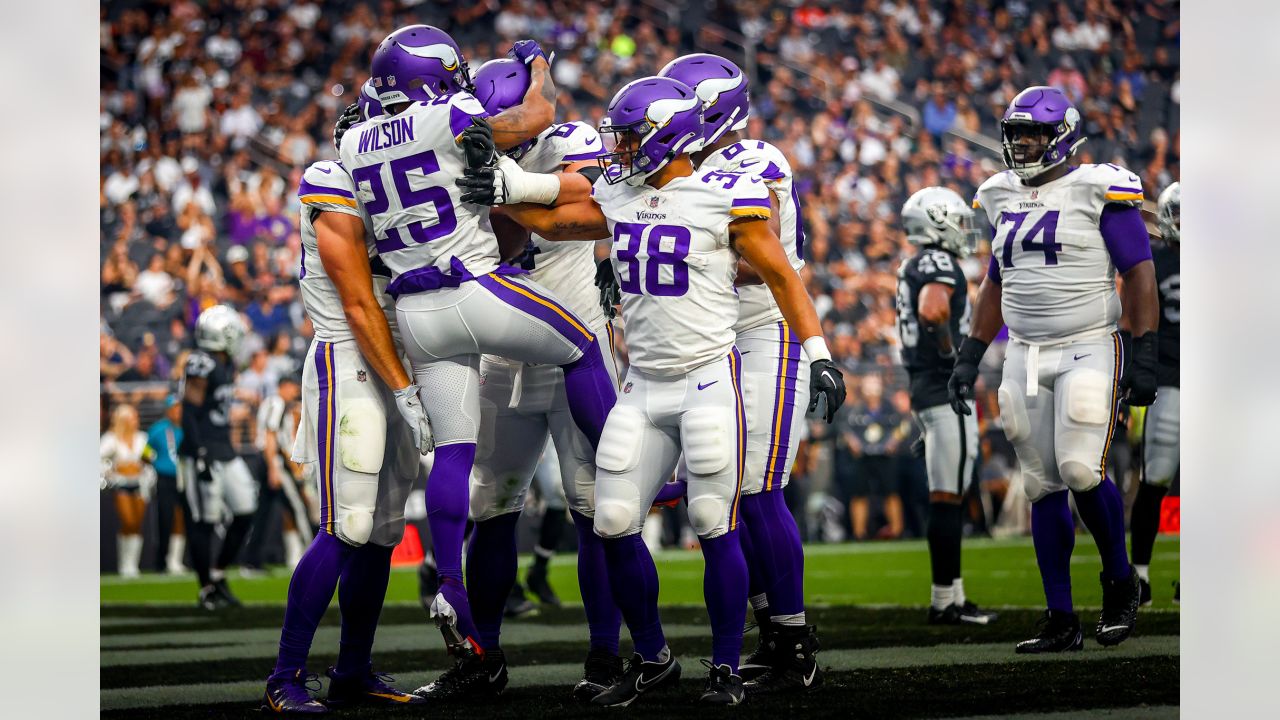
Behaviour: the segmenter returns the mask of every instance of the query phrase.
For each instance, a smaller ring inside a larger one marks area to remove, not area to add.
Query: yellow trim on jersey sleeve
[[[972,202],[972,208],[975,209],[982,209],[982,207],[978,199],[975,197]]]
[[[1142,201],[1145,196],[1141,193],[1113,192],[1108,192],[1104,194],[1104,199],[1109,202],[1138,201]]]
[[[299,197],[301,204],[335,204],[342,205],[354,208],[358,207],[355,199],[335,195],[310,194],[312,195],[304,195]]]
[[[770,219],[772,215],[771,208],[765,207],[740,207],[736,208],[731,208],[729,214],[734,217],[759,217],[765,219]]]

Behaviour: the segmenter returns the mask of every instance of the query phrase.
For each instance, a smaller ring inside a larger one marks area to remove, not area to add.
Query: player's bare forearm
[[[1003,324],[1001,305],[1001,286],[993,281],[989,277],[983,279],[978,291],[978,295],[974,307],[970,336],[985,343],[990,343],[998,332]]]
[[[776,235],[770,230],[767,222],[762,219],[734,221],[730,226],[731,237],[738,252],[755,270],[761,279],[769,288],[792,330],[802,341],[814,336],[823,337],[818,316],[802,280],[791,265]]]
[[[565,205],[587,201],[591,198],[593,183],[587,176],[576,171],[580,169],[590,167],[599,167],[595,161],[579,161],[567,165],[557,174],[560,180],[560,189],[555,202],[556,205]]]
[[[203,377],[189,377],[185,377],[184,386],[183,402],[191,405],[197,407],[201,406],[204,402],[207,385],[207,380]]]
[[[939,353],[945,357],[951,357],[954,352],[954,340],[951,333],[950,320],[950,301],[953,288],[943,283],[931,282],[922,287],[918,300],[918,316],[926,331],[934,335]]]
[[[392,389],[400,389],[410,385],[410,379],[401,362],[385,315],[373,291],[373,283],[364,236],[364,225],[359,217],[335,212],[320,213],[315,223],[318,249],[322,265],[338,292],[346,318],[362,355],[368,365]]]
[[[751,265],[744,260],[740,259],[737,266],[737,271],[734,282],[737,287],[763,284],[763,280]]]
[[[534,137],[550,126],[554,120],[556,93],[549,66],[543,58],[536,58],[530,67],[531,83],[521,104],[512,107],[489,119],[495,145],[500,149],[506,150]]]
[[[493,212],[508,216],[527,229],[549,240],[558,241],[605,239],[609,237],[608,225],[600,208],[592,201],[588,201],[550,207],[527,203],[496,207]]]
[[[1157,330],[1159,319],[1159,302],[1153,261],[1145,260],[1124,273],[1120,291],[1123,311],[1121,325],[1130,331],[1135,338]]]
[[[529,233],[511,217],[497,213],[490,213],[490,219],[491,225],[498,242],[500,259],[506,262],[518,257],[523,253],[528,245]]]

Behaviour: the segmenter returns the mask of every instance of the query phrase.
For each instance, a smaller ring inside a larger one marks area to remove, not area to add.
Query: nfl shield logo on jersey
[[[630,393],[632,389],[633,385],[633,383],[631,382],[627,382],[623,389],[623,393]]]
[[[357,371],[356,376],[357,381],[363,383],[367,381],[367,374],[365,370],[361,369]]]
[[[660,202],[660,196],[652,196],[647,199],[647,203],[650,208],[657,208]]]

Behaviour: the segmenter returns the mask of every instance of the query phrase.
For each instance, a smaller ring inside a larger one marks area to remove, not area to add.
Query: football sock
[[[298,670],[304,668],[315,631],[333,596],[339,580],[355,549],[327,532],[316,535],[294,571],[289,585],[284,622],[281,632],[279,652],[273,676],[291,676]]]
[[[224,570],[235,562],[244,541],[252,525],[253,514],[235,516],[227,529],[214,567],[220,570]]]
[[[608,574],[613,598],[628,626],[635,650],[645,661],[656,661],[666,644],[658,612],[658,576],[652,557],[638,532],[627,536],[602,539],[609,570]]]
[[[371,660],[371,652],[380,614],[386,595],[393,548],[372,544],[367,544],[353,551],[339,580],[338,593],[341,622],[340,648],[336,665],[336,673],[348,676],[369,671]]]
[[[601,356],[594,342],[587,346],[579,359],[561,367],[564,374],[565,392],[574,422],[588,439],[594,449],[597,445],[607,417],[616,401],[617,391]]]
[[[1132,558],[1135,565],[1150,565],[1154,543],[1158,532],[1161,505],[1167,492],[1167,488],[1142,482],[1138,488],[1131,512],[1131,546]]]
[[[740,507],[746,525],[736,533],[751,535],[751,555],[746,559],[754,576],[758,567],[767,594],[772,617],[785,616],[802,616],[805,610],[803,591],[804,557],[798,528],[780,489],[741,496]]]
[[[476,639],[484,650],[498,649],[504,609],[509,595],[516,580],[517,566],[516,526],[520,516],[520,512],[510,512],[476,523],[467,554],[467,589],[477,633]]]
[[[739,525],[737,534],[748,569],[748,599],[754,610],[767,609],[768,605],[767,592],[763,570],[756,558],[756,554],[754,550],[752,534],[746,531],[748,523],[744,512],[739,518]],[[742,496],[741,500],[745,500],[746,496]]]
[[[966,602],[967,599],[965,595],[962,578],[956,577],[952,585],[953,595],[953,600],[955,604],[963,606]]]
[[[468,518],[469,504],[469,478],[476,451],[476,443],[455,443],[436,448],[433,466],[428,478],[426,490],[426,507],[434,548],[435,559],[441,582],[439,592],[457,614],[457,631],[464,637],[476,638],[477,633],[471,614],[468,598],[463,581],[462,552]]]
[[[1083,524],[1090,530],[1101,557],[1103,568],[1103,577],[1114,580],[1121,580],[1129,577],[1131,571],[1125,541],[1124,501],[1117,487],[1109,478],[1104,477],[1101,483],[1090,491],[1073,493]]]
[[[1048,608],[1055,611],[1073,612],[1071,592],[1070,561],[1075,541],[1075,529],[1074,520],[1068,503],[1067,490],[1048,494],[1032,504],[1032,537]]]
[[[617,605],[614,601],[609,581],[608,562],[605,555],[604,540],[594,533],[593,519],[574,511],[570,511],[578,537],[578,578],[584,609],[587,619],[591,649],[602,650],[617,656],[622,617]]]
[[[958,504],[944,502],[930,502],[929,507],[929,519],[927,531],[927,540],[930,556],[932,583],[936,586],[950,586],[960,571],[961,547],[962,509]]]
[[[539,540],[537,545],[534,549],[534,566],[545,570],[548,563],[558,547],[564,532],[565,524],[565,512],[563,508],[554,508],[548,507],[542,518],[539,530]]]
[[[712,665],[728,664],[733,673],[737,673],[742,644],[748,582],[746,562],[735,529],[717,538],[700,538],[705,563],[704,576],[704,596],[712,630]],[[771,605],[776,615],[777,607]]]
[[[191,549],[192,565],[199,583],[202,588],[211,584],[210,572],[212,553],[213,525],[210,523],[190,521],[186,525],[188,540]]]
[[[951,605],[955,603],[953,586],[950,585],[942,586],[935,584],[931,586],[931,606],[936,609],[943,610]]]
[[[181,535],[172,535],[170,538],[166,562],[166,571],[181,571],[184,566],[184,557],[186,546],[186,538]]]
[[[1143,581],[1150,582],[1149,571],[1149,565],[1142,564],[1144,565],[1135,564],[1134,569]]]

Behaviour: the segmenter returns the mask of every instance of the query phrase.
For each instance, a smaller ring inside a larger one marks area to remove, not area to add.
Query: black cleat
[[[525,596],[524,589],[519,582],[515,582],[507,599],[504,610],[504,616],[510,618],[518,618],[532,613],[537,609],[536,605]]]
[[[334,667],[330,667],[326,673],[330,679],[326,701],[332,707],[342,707],[361,704],[395,706],[419,704],[423,704],[427,701],[415,695],[397,690],[390,683],[395,681],[390,675],[375,673],[371,669],[364,673],[345,676],[338,674]]]
[[[959,625],[962,621],[960,617],[960,607],[952,603],[945,608],[939,609],[931,605],[928,610],[928,624],[933,625]]]
[[[751,695],[761,695],[809,691],[822,685],[823,677],[815,655],[820,648],[815,626],[776,626],[771,640],[774,665],[760,677],[745,684],[745,690]]]
[[[431,605],[439,589],[439,576],[433,559],[428,555],[418,567],[418,574],[419,600],[423,608],[429,613]]]
[[[503,650],[495,649],[480,654],[473,652],[463,652],[453,667],[434,681],[414,691],[413,695],[430,701],[441,700],[470,700],[495,697],[504,690],[508,682],[508,675]]]
[[[739,667],[739,674],[748,682],[759,677],[771,669],[774,664],[773,654],[770,648],[770,642],[773,635],[773,624],[766,626],[760,624],[757,646],[742,662]]]
[[[538,599],[540,603],[558,608],[562,605],[561,601],[550,585],[548,579],[546,565],[535,564],[526,575],[526,584],[528,588]]]
[[[1129,637],[1135,627],[1141,594],[1140,578],[1130,565],[1130,576],[1122,580],[1113,580],[1101,579],[1103,591],[1103,606],[1096,628],[1096,639],[1099,644],[1105,646],[1117,645]]]
[[[1152,605],[1153,601],[1152,589],[1149,581],[1143,579],[1139,577],[1140,596],[1139,603],[1139,607],[1148,607]]]
[[[998,613],[991,611],[981,609],[971,601],[967,600],[961,605],[957,605],[959,616],[962,623],[971,624],[987,625],[995,621],[998,617]]]
[[[221,610],[229,606],[225,599],[214,585],[206,585],[199,590],[198,594],[197,605],[202,609],[209,611],[216,611]]]
[[[623,663],[621,658],[611,653],[601,650],[591,649],[585,662],[583,679],[579,681],[572,691],[573,697],[582,703],[588,703],[595,697],[618,681],[623,676]]]
[[[1019,654],[1039,654],[1081,650],[1083,646],[1083,637],[1078,616],[1074,613],[1050,610],[1046,610],[1043,616],[1037,622],[1040,631],[1035,637],[1018,643],[1014,651]]]
[[[611,686],[598,694],[591,700],[591,704],[596,706],[617,707],[630,705],[643,694],[667,685],[676,686],[681,673],[681,667],[669,650],[667,661],[645,662],[639,654],[635,654],[625,668],[623,675]]]
[[[709,675],[705,689],[699,699],[700,702],[715,705],[733,706],[741,704],[746,698],[743,681],[740,675],[734,674],[728,664],[714,665],[705,660],[701,660],[709,669]]]
[[[318,676],[314,674],[307,674],[302,670],[298,670],[292,675],[273,676],[268,679],[260,710],[264,712],[294,715],[315,714],[326,714],[330,709],[311,695],[311,691],[317,691],[321,688]]]
[[[214,580],[213,586],[228,607],[241,607],[242,603],[230,590],[225,578]]]

